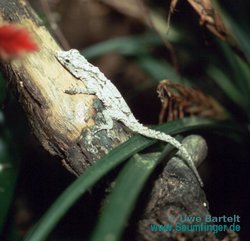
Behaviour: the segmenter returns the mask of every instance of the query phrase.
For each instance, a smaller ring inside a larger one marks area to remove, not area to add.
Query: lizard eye
[[[70,60],[68,59],[64,60],[68,63],[70,63]]]

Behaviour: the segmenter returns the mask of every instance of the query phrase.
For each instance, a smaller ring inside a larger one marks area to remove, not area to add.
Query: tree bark
[[[57,155],[61,157],[66,168],[77,175],[80,175],[87,167],[107,153],[117,145],[127,140],[131,134],[122,125],[115,123],[114,127],[108,136],[102,132],[94,135],[90,128],[95,126],[96,121],[102,121],[101,111],[103,107],[101,102],[94,96],[88,95],[68,95],[64,91],[77,81],[69,72],[62,67],[55,57],[55,51],[59,50],[60,48],[31,7],[27,2],[19,0],[0,0],[0,24],[11,23],[19,24],[29,30],[40,49],[39,51],[11,61],[7,63],[0,63],[0,67],[5,77],[10,83],[11,88],[15,91],[32,127],[33,132],[45,149],[54,155]]]

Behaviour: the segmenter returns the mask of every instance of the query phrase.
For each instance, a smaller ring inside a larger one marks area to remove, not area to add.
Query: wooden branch
[[[77,81],[72,75],[59,64],[55,57],[55,51],[61,49],[53,38],[48,32],[36,14],[27,2],[19,0],[0,0],[0,24],[9,23],[19,24],[28,29],[39,46],[40,51],[36,53],[27,55],[19,59],[15,59],[8,63],[0,63],[0,67],[6,79],[10,81],[11,87],[16,93],[23,108],[27,115],[33,131],[36,136],[45,149],[49,151],[52,155],[57,155],[61,157],[66,168],[77,175],[81,174],[87,167],[107,153],[116,146],[128,139],[130,135],[123,127],[116,123],[110,135],[98,133],[94,136],[90,129],[95,125],[96,121],[102,121],[102,116],[100,111],[103,107],[101,102],[97,100],[95,96],[85,95],[77,95],[73,96],[64,93],[64,91]]]

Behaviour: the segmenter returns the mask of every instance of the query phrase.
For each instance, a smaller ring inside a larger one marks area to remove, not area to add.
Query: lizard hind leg
[[[112,129],[113,127],[113,120],[109,112],[109,110],[105,110],[102,112],[104,119],[105,123],[102,124],[96,127],[96,130],[95,128],[94,133],[96,133],[102,130],[106,130],[108,131]]]

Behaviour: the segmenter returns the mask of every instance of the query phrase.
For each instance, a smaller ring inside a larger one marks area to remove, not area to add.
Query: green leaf
[[[46,239],[48,235],[73,204],[96,182],[116,166],[134,154],[157,142],[156,140],[150,139],[138,135],[133,137],[126,142],[120,145],[88,169],[65,190],[54,203],[34,227],[25,239],[25,241],[42,241]],[[199,118],[190,118],[186,119],[170,122],[155,129],[166,132],[169,134],[175,134],[199,128],[212,128],[218,126],[215,122],[207,119]],[[232,133],[234,131],[233,127],[223,124],[218,128],[223,128],[224,133],[228,133],[229,129]]]
[[[115,186],[107,199],[106,204],[104,208],[99,221],[95,229],[91,238],[91,241],[108,240],[119,240],[123,230],[125,228],[127,221],[133,210],[137,199],[145,183],[152,172],[159,162],[163,159],[170,154],[172,149],[171,145],[167,145],[165,149],[162,153],[153,153],[141,155],[135,154],[128,162],[120,173],[118,177],[115,182]],[[124,194],[126,194],[126,201],[124,201]]]
[[[227,76],[231,77],[227,79],[229,79],[233,82],[234,82],[235,87],[237,86],[238,91],[244,96],[245,102],[249,98],[250,86],[250,76],[249,65],[242,61],[233,51],[227,44],[220,42],[219,44],[222,50],[225,57],[225,61],[228,63],[227,70]]]
[[[230,17],[227,15],[226,17],[234,34],[234,35],[237,39],[239,43],[240,48],[243,50],[245,55],[246,55],[248,63],[250,63],[250,45],[249,40],[250,36],[241,28],[239,24]]]
[[[130,156],[146,147],[155,143],[155,140],[150,140],[139,136],[132,138],[127,142],[119,146],[113,150],[111,152],[88,169],[65,190],[61,195],[53,204],[43,217],[39,221],[31,231],[25,239],[25,241],[40,241],[45,240],[48,235],[55,226],[67,211],[89,188],[109,171],[126,159]]]
[[[163,44],[162,41],[158,35],[154,33],[147,33],[149,34],[131,36],[125,37],[119,37],[115,38],[93,45],[90,47],[86,48],[80,52],[85,56],[85,57],[89,59],[97,57],[107,53],[114,52],[116,52],[125,55],[129,55],[134,56],[138,54],[139,53],[146,52],[147,50],[150,46],[161,45]]]
[[[136,154],[130,159],[119,175],[115,182],[115,186],[111,194],[107,199],[107,204],[104,208],[99,221],[92,236],[91,241],[108,240],[120,240],[120,237],[130,215],[135,205],[137,198],[147,179],[156,166],[160,157],[160,153],[152,153],[154,154],[140,155]],[[126,199],[124,199],[124,194],[126,195]]]
[[[210,66],[208,70],[208,75],[210,75],[216,83],[230,99],[245,111],[246,109],[246,105],[244,97],[242,94],[232,82],[229,77],[224,74],[221,70],[214,66]]]
[[[242,76],[242,81],[246,82],[244,84],[245,90],[245,94],[244,99],[245,97],[245,101],[247,104],[247,109],[249,113],[250,107],[250,94],[249,96],[250,90],[250,68],[248,64],[247,64],[238,57],[237,60],[237,66]],[[240,82],[240,79],[239,80]]]
[[[153,79],[157,81],[158,84],[159,80],[168,79],[172,80],[178,83],[183,83],[183,79],[179,76],[174,68],[169,64],[165,61],[156,59],[151,56],[144,56],[138,57],[137,60],[138,63],[141,68],[150,75]]]

